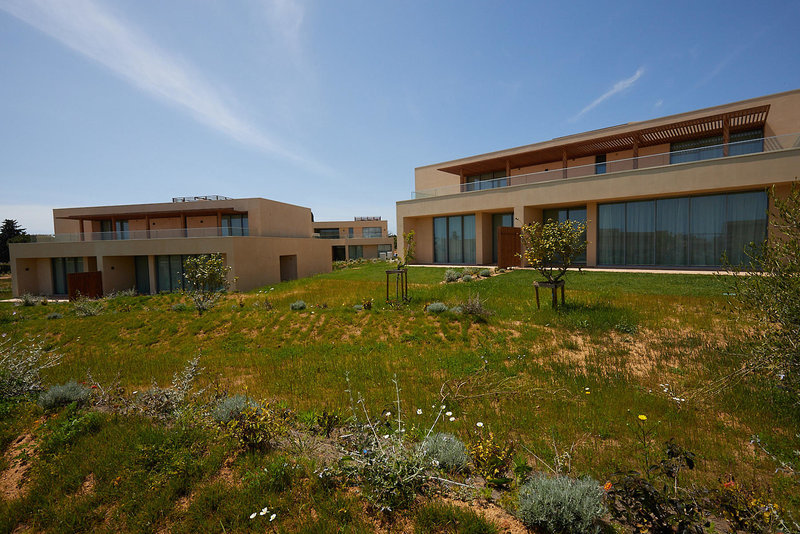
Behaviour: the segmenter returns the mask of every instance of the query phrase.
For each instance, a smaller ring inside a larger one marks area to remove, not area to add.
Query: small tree
[[[184,276],[186,287],[185,293],[189,295],[200,315],[205,311],[213,307],[223,293],[227,291],[230,285],[227,275],[231,268],[225,265],[221,253],[195,255],[184,260]]]
[[[403,233],[403,241],[404,249],[402,262],[400,265],[401,267],[406,266],[415,259],[416,246],[415,237],[415,232],[416,231],[412,230],[407,233]]]
[[[18,221],[10,219],[5,219],[0,227],[0,263],[6,263],[10,261],[10,257],[8,244],[15,238],[27,235],[25,229],[19,226]]]
[[[574,261],[586,248],[586,241],[585,237],[586,223],[568,220],[560,222],[550,220],[543,224],[536,222],[524,225],[521,229],[522,251],[520,255],[528,264],[534,268],[550,283],[558,282],[564,275]]]
[[[749,262],[745,265],[728,267],[729,272],[736,275],[729,277],[731,288],[742,310],[757,321],[759,332],[754,342],[750,359],[742,372],[762,369],[772,373],[800,399],[800,186],[794,184],[787,198],[778,198],[773,189],[770,195],[775,204],[770,219],[771,236],[758,249],[751,245]]]

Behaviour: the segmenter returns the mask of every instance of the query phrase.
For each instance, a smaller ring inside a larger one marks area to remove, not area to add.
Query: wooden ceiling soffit
[[[441,168],[437,170],[457,174],[462,172],[467,175],[504,170],[508,164],[513,169],[548,163],[560,164],[562,149],[566,148],[568,158],[582,157],[631,150],[636,143],[639,148],[661,144],[713,136],[722,134],[726,118],[731,133],[764,126],[770,107],[765,105],[668,124],[557,146],[552,146],[536,150]]]

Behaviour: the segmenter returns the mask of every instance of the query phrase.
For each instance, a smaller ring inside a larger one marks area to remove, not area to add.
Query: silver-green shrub
[[[446,269],[444,276],[445,282],[454,282],[458,281],[461,277],[462,273],[457,271],[453,269]]]
[[[72,302],[73,309],[78,317],[82,317],[95,316],[100,314],[104,308],[104,303],[100,300],[94,300],[84,297],[80,297]]]
[[[84,405],[89,401],[90,395],[90,389],[74,381],[70,381],[64,384],[52,386],[39,397],[39,405],[44,409],[50,411],[70,404],[74,402],[80,405]]]
[[[430,304],[426,307],[426,311],[430,313],[442,313],[447,311],[448,307],[444,303],[440,302],[435,302]]]
[[[473,280],[473,276],[470,274],[464,274],[461,279],[462,279],[463,282],[470,282]]]
[[[526,527],[540,529],[550,533],[579,534],[601,532],[598,520],[606,513],[603,501],[603,492],[598,482],[590,478],[575,479],[565,476],[548,477],[541,474],[534,476],[519,489],[518,515]]]
[[[425,457],[435,465],[446,471],[453,472],[460,472],[466,469],[469,461],[469,457],[466,446],[454,435],[447,433],[432,433],[423,442],[421,448]]]
[[[294,311],[298,311],[305,310],[307,306],[305,302],[303,300],[299,300],[290,304],[290,309]]]
[[[259,404],[244,395],[238,394],[237,395],[226,397],[220,400],[211,413],[213,419],[219,423],[227,423],[248,407],[257,407]]]
[[[10,341],[0,344],[0,399],[7,399],[34,393],[43,390],[40,372],[43,370],[59,364],[61,356],[47,352],[38,340],[22,342],[14,342]]]
[[[482,277],[490,277],[491,275],[491,270],[487,269],[484,269],[480,271],[479,275]]]
[[[48,314],[46,317],[46,319],[50,320],[54,320],[63,318],[63,316],[62,314],[57,312],[55,312]]]

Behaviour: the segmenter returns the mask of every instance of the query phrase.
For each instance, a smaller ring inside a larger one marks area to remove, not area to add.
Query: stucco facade
[[[184,256],[219,252],[230,269],[229,278],[235,288],[244,291],[268,284],[331,271],[330,245],[313,236],[311,209],[259,198],[250,198],[60,209],[53,210],[55,235],[46,242],[11,244],[12,292],[16,296],[26,293],[46,295],[65,294],[66,263],[73,272],[101,272],[103,293],[135,288],[142,294],[174,289],[176,264],[180,270]]]
[[[800,90],[570,136],[535,144],[416,168],[414,199],[397,202],[398,248],[402,250],[402,235],[414,229],[417,243],[416,258],[417,263],[463,263],[492,264],[497,260],[497,226],[517,226],[573,211],[587,224],[586,266],[712,267],[716,250],[703,254],[704,240],[731,248],[747,237],[759,235],[761,222],[753,222],[759,208],[750,206],[750,215],[740,215],[739,206],[754,202],[767,208],[766,189],[775,186],[777,194],[784,194],[800,174]],[[722,205],[719,217],[708,216],[705,205]],[[669,255],[670,242],[688,248],[686,253]],[[456,241],[456,262],[446,261]],[[614,228],[614,214],[619,213],[619,228]],[[750,225],[746,233],[736,226]]]
[[[379,258],[381,253],[393,254],[394,238],[388,235],[388,227],[387,222],[379,217],[356,217],[350,221],[324,221],[314,222],[314,233],[330,245],[331,249],[331,257],[333,261],[342,261],[361,258],[372,259]]]

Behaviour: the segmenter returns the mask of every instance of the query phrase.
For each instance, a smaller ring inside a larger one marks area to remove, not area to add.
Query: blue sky
[[[15,218],[32,233],[52,233],[51,208],[168,201],[174,196],[217,194],[235,197],[259,196],[310,207],[318,220],[347,219],[362,215],[382,215],[395,228],[395,201],[409,198],[416,166],[537,142],[564,135],[800,88],[800,2],[612,2],[452,1],[136,0],[0,0],[0,219]]]

